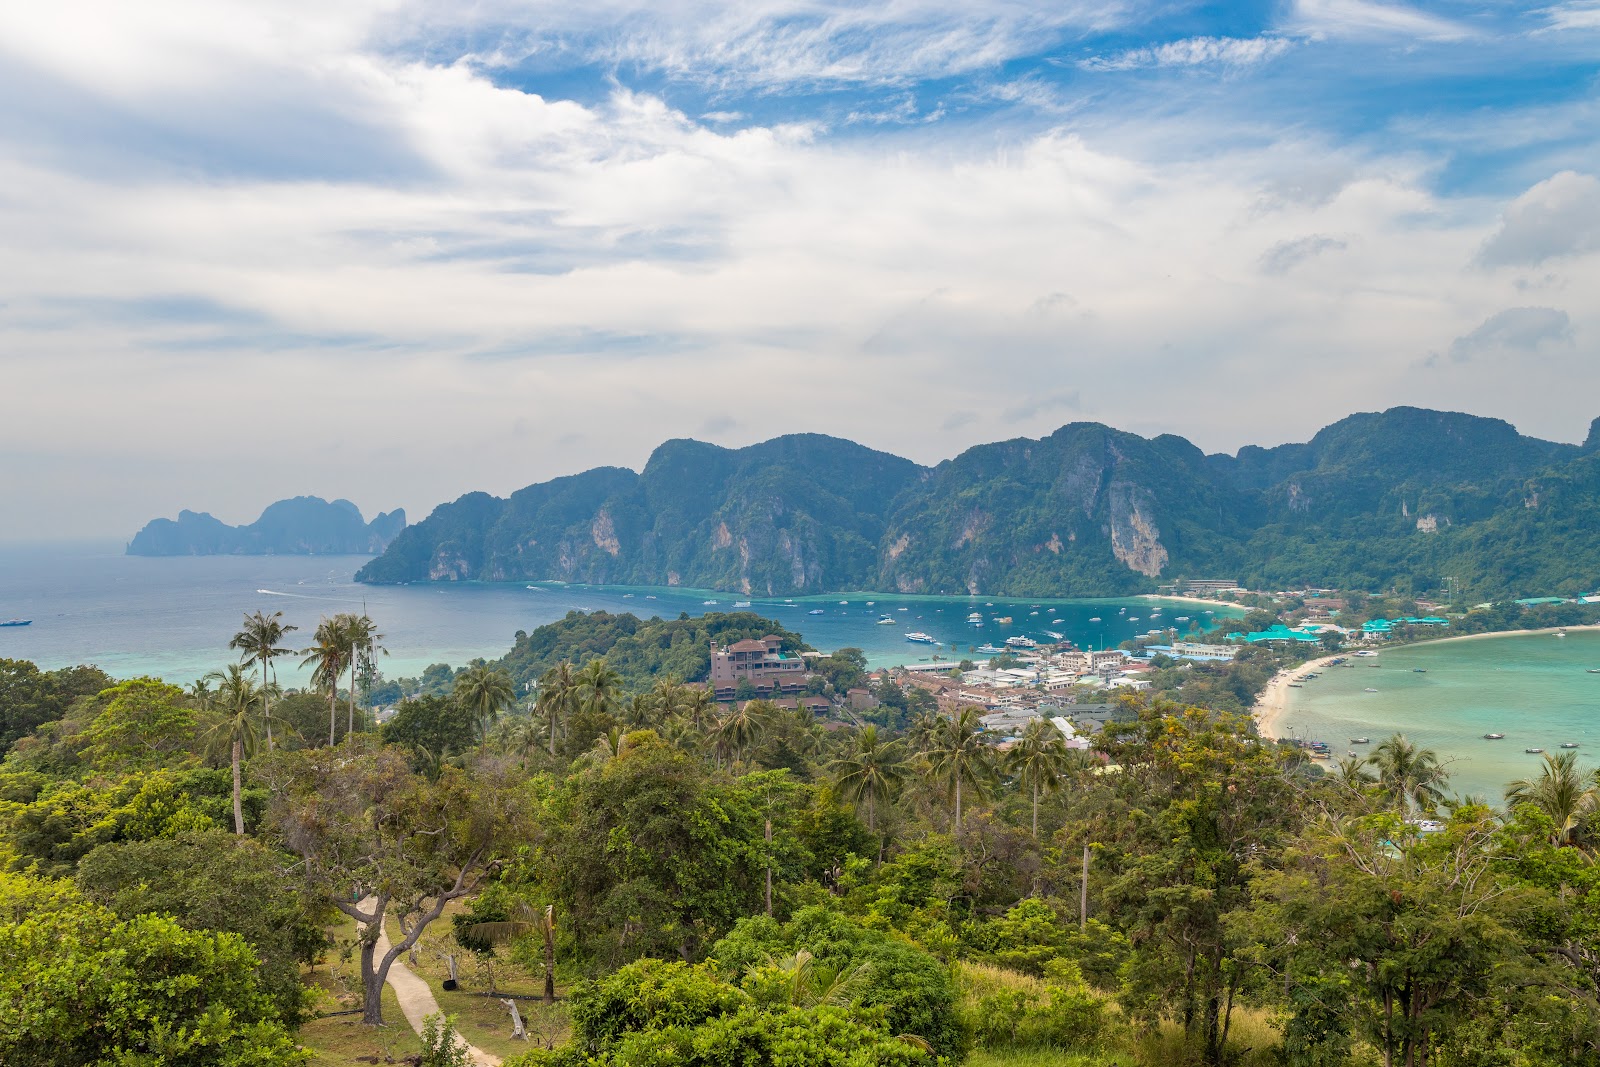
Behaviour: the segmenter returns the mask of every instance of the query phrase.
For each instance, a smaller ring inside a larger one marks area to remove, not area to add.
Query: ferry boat
[[[876,625],[892,625],[896,620],[892,617],[888,615],[882,615],[877,621]]]
[[[1483,738],[1489,740],[1499,740],[1504,739],[1506,735],[1502,733],[1497,733],[1492,732],[1483,734]]]
[[[32,619],[12,619],[0,623],[0,627],[22,627],[31,625]]]
[[[911,632],[904,635],[907,641],[922,644],[937,644],[938,642],[929,635],[921,632]]]
[[[1006,649],[990,644],[981,645],[975,650],[979,653],[992,655],[1004,653]]]
[[[1017,648],[1037,648],[1038,643],[1030,638],[1019,635],[1006,638],[1005,645]]]

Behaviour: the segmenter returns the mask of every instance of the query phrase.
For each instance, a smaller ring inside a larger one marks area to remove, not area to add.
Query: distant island
[[[1591,535],[1600,506],[1600,419],[1580,446],[1523,436],[1503,420],[1408,407],[1348,416],[1303,442],[1210,455],[1178,435],[1145,438],[1096,423],[1073,423],[1046,437],[978,445],[932,468],[837,438],[802,433],[734,450],[689,439],[658,446],[641,472],[607,466],[529,486],[504,499],[471,492],[404,530],[356,579],[369,583],[542,580],[698,587],[769,596],[854,590],[1029,596],[1100,596],[1224,586],[1438,589],[1447,579],[1476,596],[1581,595],[1600,582],[1600,540]]]
[[[316,496],[303,496],[272,503],[253,524],[231,527],[207,513],[182,510],[176,521],[159,517],[145,525],[127,546],[127,554],[140,556],[377,554],[383,552],[407,526],[403,508],[378,515],[368,524],[354,503],[341,499],[330,502]]]

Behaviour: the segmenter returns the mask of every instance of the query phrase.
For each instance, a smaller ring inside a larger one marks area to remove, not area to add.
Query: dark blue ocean
[[[646,618],[733,610],[738,595],[705,591],[540,584],[357,585],[352,576],[368,557],[127,557],[119,543],[0,547],[0,619],[29,618],[28,627],[0,628],[0,657],[30,659],[47,668],[90,662],[118,677],[148,674],[183,684],[236,658],[226,645],[246,612],[281,610],[306,642],[321,616],[364,609],[377,621],[390,654],[381,663],[386,676],[416,675],[429,663],[463,664],[476,657],[499,657],[510,648],[517,630],[531,630],[575,610],[629,611]],[[751,608],[799,632],[816,648],[862,647],[873,666],[927,661],[933,656],[971,655],[968,649],[1017,634],[1047,641],[1045,629],[1061,633],[1083,647],[1104,648],[1159,626],[1187,627],[1204,619],[1203,605],[1174,601],[906,597],[886,594],[838,594],[790,600],[753,597]],[[904,634],[923,631],[942,643],[938,648],[906,641]],[[982,612],[986,625],[976,629],[964,621],[972,611]],[[280,666],[280,678],[291,685],[295,678]],[[1011,616],[1012,624],[995,623],[995,616]],[[885,613],[895,621],[879,626]]]

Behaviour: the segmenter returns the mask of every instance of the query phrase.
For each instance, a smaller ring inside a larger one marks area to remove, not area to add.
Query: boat
[[[1413,668],[1412,671],[1414,673],[1427,673],[1427,670],[1424,668]]]
[[[894,624],[896,620],[892,617],[888,615],[883,615],[876,622],[877,625],[890,625]]]
[[[713,606],[718,605],[719,601],[712,599],[703,601],[703,606]]]
[[[654,600],[658,598],[654,595],[646,595],[645,599],[650,600]]]
[[[1047,630],[1043,632],[1057,642],[1065,640],[1064,635],[1060,632]]]
[[[1191,618],[1187,616],[1178,616],[1174,621],[1181,622],[1186,622],[1191,621]]]
[[[1592,669],[1587,669],[1586,673],[1595,674],[1600,674],[1600,668],[1590,668]]]
[[[735,608],[748,608],[752,606],[752,602],[748,601],[736,601],[732,606]]]
[[[31,625],[32,619],[12,619],[0,623],[0,627],[22,627]]]
[[[1049,620],[1049,625],[1054,626],[1058,626],[1063,625],[1064,620],[1059,618]],[[1099,621],[1097,617],[1096,619],[1092,619],[1089,621]]]
[[[1005,644],[1010,647],[1023,648],[1037,648],[1037,642],[1025,636],[1018,635],[1006,638]]]
[[[1525,754],[1543,754],[1544,749],[1537,747],[1529,747],[1524,749]]]
[[[1293,688],[1303,688],[1303,685],[1300,683],[1294,683],[1290,682],[1292,683],[1288,683],[1288,687]]]
[[[1368,687],[1363,691],[1370,693],[1375,693],[1379,691],[1374,688]]]
[[[1134,622],[1141,621],[1141,617],[1134,616],[1130,616],[1127,621]]]
[[[984,606],[987,607],[992,607],[995,605],[991,602],[986,602]]]
[[[904,635],[907,641],[922,644],[937,644],[938,642],[929,635],[921,632],[911,632]]]
[[[1120,608],[1119,610],[1119,614],[1126,614],[1127,610],[1126,608]]]
[[[837,603],[842,606],[847,606],[849,602],[846,600],[842,600]]]
[[[1102,621],[1101,617],[1092,617],[1087,621],[1094,622],[1100,622]],[[1056,620],[1052,620],[1052,624],[1056,624]],[[1594,673],[1600,673],[1599,671]]]
[[[1038,616],[1040,613],[1037,611],[1032,611],[1028,614],[1032,617]]]
[[[1004,625],[1009,625],[1013,623],[1013,618],[1010,616],[999,616],[994,620],[997,624]]]
[[[1559,747],[1563,749],[1575,749],[1579,747],[1579,743],[1575,742],[1564,742]]]
[[[1568,634],[1563,630],[1556,632],[1553,636],[1559,638],[1565,638]]]
[[[979,653],[992,655],[1004,653],[1006,650],[992,644],[985,644],[975,649]]]
[[[628,594],[623,594],[623,599],[627,599],[634,598],[635,595],[631,593],[626,593]]]
[[[909,609],[906,607],[897,608],[897,611],[902,612],[907,612]]]
[[[809,615],[821,615],[825,614],[824,609],[813,609],[808,612]]]
[[[1483,734],[1483,738],[1489,740],[1499,740],[1504,739],[1506,735],[1502,733],[1494,733],[1492,732]]]
[[[1350,739],[1350,743],[1359,745],[1364,744],[1370,744],[1370,737],[1354,737]]]
[[[875,606],[875,601],[867,601],[865,606],[870,607]]]

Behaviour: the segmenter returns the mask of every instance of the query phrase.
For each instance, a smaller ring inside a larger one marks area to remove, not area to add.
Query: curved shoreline
[[[1320,669],[1333,659],[1354,655],[1353,651],[1345,651],[1337,654],[1320,657],[1275,675],[1261,692],[1251,710],[1263,737],[1279,738],[1276,727],[1288,711],[1288,683],[1299,681],[1307,673]],[[1407,642],[1392,647],[1396,649],[1425,645],[1524,635],[1537,635],[1564,632],[1600,630],[1600,623],[1569,626],[1508,630],[1456,635]]]

